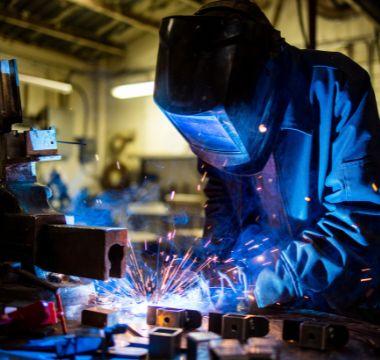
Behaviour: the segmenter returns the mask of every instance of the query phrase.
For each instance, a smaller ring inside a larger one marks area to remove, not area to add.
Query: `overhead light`
[[[146,82],[122,85],[114,87],[111,91],[112,96],[118,99],[129,99],[149,96],[153,95],[154,91],[154,81]]]
[[[59,92],[64,94],[68,94],[72,93],[73,89],[73,87],[71,84],[63,82],[32,76],[31,75],[19,74],[19,80],[24,83],[30,84],[38,86]]]

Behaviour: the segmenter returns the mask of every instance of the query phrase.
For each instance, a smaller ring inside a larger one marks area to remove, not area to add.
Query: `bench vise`
[[[102,228],[73,226],[66,223],[66,217],[53,209],[50,204],[51,190],[47,187],[37,183],[36,172],[36,162],[59,160],[55,129],[39,130],[33,129],[21,132],[12,129],[13,124],[23,123],[17,68],[15,60],[0,61],[0,232],[0,262],[19,262],[25,270],[33,272],[34,266],[53,272],[101,280],[106,280],[110,277],[123,278],[126,272],[127,230],[120,228]]]

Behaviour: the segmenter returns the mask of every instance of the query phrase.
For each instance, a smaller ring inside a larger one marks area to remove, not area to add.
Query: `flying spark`
[[[222,304],[226,295],[232,292],[235,299],[244,291],[248,290],[248,284],[246,276],[238,266],[234,266],[234,258],[220,262],[217,255],[211,255],[201,260],[194,255],[196,246],[202,246],[196,242],[183,254],[176,254],[170,246],[170,240],[176,235],[172,232],[165,238],[160,237],[157,241],[157,250],[150,262],[143,260],[143,256],[136,253],[132,243],[128,240],[127,259],[128,266],[125,279],[113,279],[106,281],[96,281],[95,286],[97,290],[96,304],[116,309],[131,315],[146,315],[147,306],[151,304],[181,308],[195,309],[205,313]],[[214,280],[211,276],[206,279],[202,274],[212,270],[218,264],[231,264],[227,270],[213,272],[217,276]],[[213,287],[209,286],[212,280],[218,283],[217,291],[211,295]],[[204,247],[208,247],[209,241]]]
[[[208,174],[206,173],[208,172],[205,172],[202,177],[201,179],[201,183],[203,183],[206,179]]]
[[[260,124],[259,127],[259,132],[261,133],[265,133],[269,130],[267,128],[264,124]]]
[[[256,257],[256,261],[259,263],[264,263],[265,259],[266,258],[262,255],[260,255]]]

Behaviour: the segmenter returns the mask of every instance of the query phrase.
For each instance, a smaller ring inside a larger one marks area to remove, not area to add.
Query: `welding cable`
[[[59,293],[59,287],[43,279],[38,278],[38,277],[30,272],[25,270],[12,268],[11,266],[8,266],[7,269],[20,276],[25,278],[33,283],[46,289],[53,292],[56,300],[57,312],[58,317],[61,325],[63,334],[65,335],[68,333],[67,328],[66,320],[63,306],[61,297]]]

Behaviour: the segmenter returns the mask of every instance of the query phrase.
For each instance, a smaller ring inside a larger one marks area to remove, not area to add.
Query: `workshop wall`
[[[189,189],[194,193],[199,180],[199,176],[196,171],[195,160],[188,159],[193,157],[188,145],[154,103],[153,98],[149,97],[125,100],[116,99],[109,95],[108,103],[107,142],[107,151],[109,143],[117,135],[133,136],[134,140],[128,145],[120,156],[120,161],[126,165],[132,174],[132,178],[136,180],[141,170],[142,158],[152,157],[156,159],[156,169],[150,168],[150,172],[158,176],[160,185],[163,191],[167,191],[172,186],[178,190]],[[126,68],[133,70],[133,75],[124,75],[109,81],[108,95],[113,87],[130,82],[150,81],[154,79],[154,72],[158,47],[158,38],[151,35],[146,35],[133,43],[126,59]],[[107,154],[109,162],[111,155],[108,150]],[[179,157],[184,161],[178,161]],[[172,171],[174,167],[177,171]],[[172,158],[171,162],[168,157]]]
[[[375,28],[374,23],[362,14],[355,14],[354,16],[343,20],[337,20],[327,19],[319,16],[317,25],[318,37],[318,50],[333,51],[341,52],[356,61],[370,73],[372,81],[377,97],[378,106],[380,106],[380,63],[379,54],[374,47],[371,48],[370,40],[374,38]],[[286,6],[277,26],[289,43],[298,47],[304,48],[305,46],[297,16],[296,1],[287,1]],[[369,59],[369,52],[373,50],[373,56],[372,63]],[[304,19],[307,19],[306,6],[304,8]],[[268,12],[269,17],[273,18],[271,12]]]
[[[135,140],[129,147],[129,153],[137,155],[157,154],[168,155],[189,155],[190,151],[187,144],[160,111],[154,103],[152,97],[124,100],[116,99],[110,96],[109,104],[108,140],[120,132],[135,134]],[[110,82],[109,94],[112,87],[129,82],[149,81],[154,79],[154,72],[158,47],[158,37],[150,35],[146,35],[131,45],[126,60],[126,67],[132,71],[134,75],[125,74]]]

